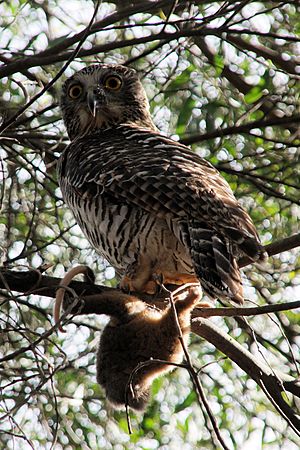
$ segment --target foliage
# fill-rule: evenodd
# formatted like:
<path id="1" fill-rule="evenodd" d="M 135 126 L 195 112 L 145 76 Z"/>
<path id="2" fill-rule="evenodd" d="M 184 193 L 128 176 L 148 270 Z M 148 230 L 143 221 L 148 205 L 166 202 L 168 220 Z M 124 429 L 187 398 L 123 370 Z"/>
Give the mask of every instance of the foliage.
<path id="1" fill-rule="evenodd" d="M 115 287 L 114 271 L 94 253 L 82 235 L 71 214 L 63 204 L 56 180 L 55 163 L 67 141 L 58 104 L 62 80 L 87 64 L 101 62 L 129 64 L 139 71 L 150 100 L 152 114 L 157 127 L 165 133 L 192 145 L 193 150 L 211 161 L 229 182 L 236 195 L 252 216 L 264 245 L 297 233 L 300 215 L 299 114 L 299 13 L 296 1 L 282 2 L 263 1 L 251 2 L 169 1 L 103 2 L 86 37 L 82 34 L 93 14 L 95 3 L 83 0 L 65 1 L 15 1 L 1 3 L 0 108 L 2 123 L 0 171 L 3 179 L 0 195 L 2 210 L 0 220 L 1 263 L 7 267 L 47 268 L 47 275 L 59 277 L 74 264 L 88 264 L 97 272 L 97 283 Z M 19 294 L 3 288 L 1 298 L 1 363 L 0 444 L 3 448 L 88 449 L 220 448 L 213 441 L 186 370 L 178 369 L 169 376 L 154 381 L 152 402 L 145 414 L 132 416 L 133 435 L 128 434 L 125 412 L 110 410 L 95 379 L 95 351 L 98 337 L 106 319 L 98 318 L 71 319 L 64 336 L 51 332 L 51 301 L 42 295 Z M 194 335 L 189 349 L 196 367 L 201 370 L 201 382 L 228 449 L 259 448 L 295 450 L 300 447 L 300 440 L 250 377 L 209 343 Z M 215 323 L 259 358 L 264 358 L 271 366 L 295 377 L 299 376 L 299 326 L 296 311 L 254 316 L 246 320 L 234 318 L 211 318 Z M 300 253 L 295 249 L 274 256 L 262 267 L 245 267 L 245 296 L 260 305 L 300 299 Z M 19 115 L 19 110 L 48 84 L 71 56 L 80 39 L 83 44 L 60 78 Z"/>

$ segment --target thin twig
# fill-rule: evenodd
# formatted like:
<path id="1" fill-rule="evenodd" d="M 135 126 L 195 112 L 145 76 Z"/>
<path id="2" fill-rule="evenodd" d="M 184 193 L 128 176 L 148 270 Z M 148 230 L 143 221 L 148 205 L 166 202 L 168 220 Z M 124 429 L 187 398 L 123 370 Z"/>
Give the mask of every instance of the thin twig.
<path id="1" fill-rule="evenodd" d="M 16 121 L 21 114 L 22 114 L 55 83 L 63 74 L 72 61 L 76 58 L 84 42 L 88 36 L 91 27 L 97 14 L 101 1 L 102 0 L 97 0 L 93 15 L 78 44 L 67 60 L 67 61 L 55 76 L 46 84 L 42 90 L 38 92 L 35 96 L 22 107 L 18 111 L 18 112 L 0 126 L 0 134 L 4 131 Z"/>
<path id="2" fill-rule="evenodd" d="M 178 338 L 181 344 L 187 364 L 188 370 L 192 379 L 193 384 L 198 395 L 198 398 L 200 405 L 203 404 L 207 413 L 217 438 L 224 450 L 229 450 L 221 435 L 220 430 L 205 395 L 203 388 L 196 371 L 193 366 L 189 353 L 184 342 L 182 331 L 179 322 L 174 299 L 174 295 L 176 295 L 176 291 L 173 292 L 169 291 L 164 287 L 169 294 L 169 299 L 174 316 L 175 320 L 175 324 L 178 332 Z M 183 288 L 183 286 L 177 289 L 177 291 Z"/>

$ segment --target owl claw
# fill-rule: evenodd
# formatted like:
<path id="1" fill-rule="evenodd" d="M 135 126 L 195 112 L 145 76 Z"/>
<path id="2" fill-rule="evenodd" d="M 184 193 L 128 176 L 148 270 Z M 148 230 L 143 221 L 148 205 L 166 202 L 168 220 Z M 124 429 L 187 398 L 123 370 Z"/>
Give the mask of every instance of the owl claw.
<path id="1" fill-rule="evenodd" d="M 159 289 L 159 285 L 153 280 L 151 280 L 147 282 L 142 286 L 138 285 L 140 284 L 135 284 L 135 280 L 126 276 L 124 276 L 119 284 L 120 289 L 124 292 L 124 293 L 129 294 L 133 292 L 139 292 L 151 295 L 157 294 L 157 290 Z"/>
<path id="2" fill-rule="evenodd" d="M 152 279 L 158 286 L 162 286 L 164 283 L 164 278 L 165 278 L 163 274 L 164 273 L 155 273 L 152 275 Z"/>
<path id="3" fill-rule="evenodd" d="M 120 289 L 124 292 L 124 293 L 129 294 L 135 290 L 134 288 L 133 281 L 131 278 L 125 275 L 121 280 L 119 284 Z"/>

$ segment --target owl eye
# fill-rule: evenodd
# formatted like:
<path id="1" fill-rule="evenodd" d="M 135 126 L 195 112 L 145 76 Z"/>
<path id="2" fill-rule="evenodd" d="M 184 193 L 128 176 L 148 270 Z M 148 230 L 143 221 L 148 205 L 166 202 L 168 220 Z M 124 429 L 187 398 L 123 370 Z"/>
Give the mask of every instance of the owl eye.
<path id="1" fill-rule="evenodd" d="M 81 85 L 79 84 L 75 84 L 70 87 L 68 91 L 68 94 L 70 98 L 75 99 L 79 98 L 83 91 L 83 89 Z"/>
<path id="2" fill-rule="evenodd" d="M 116 91 L 120 89 L 122 85 L 122 80 L 117 76 L 110 76 L 108 77 L 107 77 L 104 84 L 105 88 L 109 89 L 110 90 Z"/>

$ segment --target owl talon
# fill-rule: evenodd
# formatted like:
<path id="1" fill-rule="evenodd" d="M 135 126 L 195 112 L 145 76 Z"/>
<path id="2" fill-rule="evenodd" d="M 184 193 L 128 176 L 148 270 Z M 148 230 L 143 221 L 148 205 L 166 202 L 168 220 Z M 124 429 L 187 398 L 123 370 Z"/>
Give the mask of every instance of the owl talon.
<path id="1" fill-rule="evenodd" d="M 162 286 L 164 283 L 164 277 L 162 273 L 155 273 L 152 275 L 152 279 L 158 286 Z"/>
<path id="2" fill-rule="evenodd" d="M 160 293 L 162 284 L 157 282 L 155 281 L 157 280 L 151 280 L 147 282 L 143 289 L 144 292 L 150 295 L 157 295 Z"/>
<path id="3" fill-rule="evenodd" d="M 120 289 L 124 292 L 124 293 L 129 294 L 134 291 L 134 289 L 133 282 L 131 278 L 125 275 L 121 280 L 119 284 Z"/>

